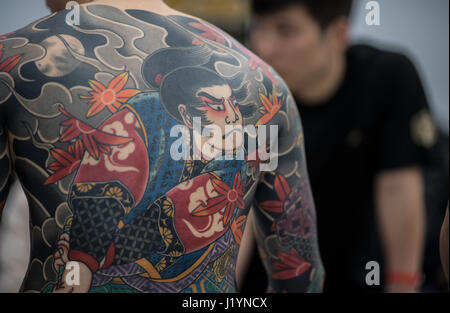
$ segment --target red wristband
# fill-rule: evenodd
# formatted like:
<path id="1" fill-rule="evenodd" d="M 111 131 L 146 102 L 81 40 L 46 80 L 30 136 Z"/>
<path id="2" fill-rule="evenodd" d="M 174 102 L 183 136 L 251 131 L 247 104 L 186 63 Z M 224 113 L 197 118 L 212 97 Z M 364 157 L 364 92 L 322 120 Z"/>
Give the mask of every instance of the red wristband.
<path id="1" fill-rule="evenodd" d="M 418 273 L 395 272 L 389 272 L 387 276 L 387 283 L 390 284 L 401 284 L 416 287 L 420 286 L 422 284 L 423 278 L 422 274 Z"/>

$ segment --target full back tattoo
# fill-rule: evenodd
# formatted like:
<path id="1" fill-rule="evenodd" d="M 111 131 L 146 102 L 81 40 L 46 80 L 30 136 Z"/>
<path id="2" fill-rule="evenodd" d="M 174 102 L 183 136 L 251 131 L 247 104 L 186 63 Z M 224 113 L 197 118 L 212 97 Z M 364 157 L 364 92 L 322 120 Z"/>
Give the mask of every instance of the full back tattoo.
<path id="1" fill-rule="evenodd" d="M 66 24 L 64 11 L 46 17 L 16 32 L 0 37 L 0 209 L 5 204 L 13 171 L 17 174 L 27 196 L 30 209 L 31 254 L 29 266 L 22 288 L 26 292 L 53 292 L 61 282 L 61 268 L 55 264 L 55 253 L 62 238 L 68 238 L 68 260 L 84 263 L 92 273 L 89 292 L 236 292 L 235 272 L 240 243 L 249 211 L 254 210 L 256 236 L 270 282 L 268 291 L 320 291 L 323 273 L 317 245 L 315 213 L 304 157 L 302 129 L 295 103 L 286 86 L 275 72 L 247 49 L 217 28 L 203 21 L 183 16 L 162 16 L 148 11 L 132 10 L 123 11 L 109 6 L 90 5 L 81 7 L 80 27 Z M 278 167 L 272 171 L 261 171 L 259 154 L 248 150 L 251 134 L 246 134 L 242 147 L 246 158 L 229 160 L 205 157 L 189 144 L 190 158 L 178 160 L 171 157 L 171 148 L 179 138 L 171 136 L 171 129 L 183 124 L 193 138 L 193 120 L 200 117 L 202 125 L 235 126 L 278 126 Z"/>

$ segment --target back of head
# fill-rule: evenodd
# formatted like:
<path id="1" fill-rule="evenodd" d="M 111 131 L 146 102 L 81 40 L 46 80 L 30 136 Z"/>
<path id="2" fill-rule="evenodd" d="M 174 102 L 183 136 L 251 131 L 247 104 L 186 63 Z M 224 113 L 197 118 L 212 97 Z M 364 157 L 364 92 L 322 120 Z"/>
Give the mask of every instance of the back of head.
<path id="1" fill-rule="evenodd" d="M 349 17 L 352 8 L 353 0 L 279 0 L 275 1 L 271 0 L 252 0 L 253 12 L 258 15 L 265 15 L 279 11 L 291 6 L 301 6 L 307 9 L 307 10 L 320 25 L 324 29 L 328 27 L 333 21 L 340 17 Z"/>

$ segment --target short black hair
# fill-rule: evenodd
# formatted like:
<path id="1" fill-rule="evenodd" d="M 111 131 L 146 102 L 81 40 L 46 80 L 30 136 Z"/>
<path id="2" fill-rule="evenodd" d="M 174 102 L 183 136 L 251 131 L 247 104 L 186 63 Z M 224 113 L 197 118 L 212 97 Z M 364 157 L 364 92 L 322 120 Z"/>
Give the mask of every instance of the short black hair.
<path id="1" fill-rule="evenodd" d="M 224 77 L 212 69 L 207 66 L 213 56 L 213 51 L 206 45 L 201 46 L 187 47 L 164 48 L 157 51 L 147 57 L 142 67 L 142 72 L 144 79 L 151 88 L 160 91 L 161 101 L 167 112 L 174 118 L 180 122 L 184 121 L 178 109 L 179 104 L 183 104 L 187 107 L 186 111 L 193 117 L 201 117 L 203 126 L 213 124 L 206 119 L 205 112 L 197 109 L 204 105 L 199 99 L 196 93 L 200 88 L 228 85 L 232 90 L 233 95 L 238 103 L 241 104 L 248 96 L 248 83 L 244 83 L 244 73 L 239 73 L 231 77 Z M 241 112 L 244 118 L 248 118 L 256 111 L 253 103 L 239 106 Z"/>
<path id="2" fill-rule="evenodd" d="M 349 17 L 352 9 L 353 0 L 252 0 L 252 6 L 253 12 L 257 15 L 265 15 L 277 12 L 293 5 L 298 5 L 304 7 L 320 25 L 324 29 L 326 28 L 339 17 Z"/>

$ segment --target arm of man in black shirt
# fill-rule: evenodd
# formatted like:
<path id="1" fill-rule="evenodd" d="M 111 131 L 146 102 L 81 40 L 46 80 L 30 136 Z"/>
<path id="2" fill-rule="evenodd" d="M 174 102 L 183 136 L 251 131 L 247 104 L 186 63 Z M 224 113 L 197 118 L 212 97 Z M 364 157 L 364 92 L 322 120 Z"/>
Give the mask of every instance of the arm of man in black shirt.
<path id="1" fill-rule="evenodd" d="M 414 276 L 421 272 L 424 241 L 425 227 L 424 189 L 422 179 L 422 173 L 419 167 L 407 168 L 383 172 L 378 177 L 376 184 L 376 197 L 379 221 L 385 249 L 388 273 L 393 277 L 399 275 L 392 275 L 393 273 L 402 274 L 406 276 Z M 414 292 L 418 286 L 402 282 L 391 278 L 385 287 L 385 292 Z"/>
<path id="2" fill-rule="evenodd" d="M 387 109 L 381 128 L 381 134 L 379 146 L 379 171 L 375 183 L 376 206 L 386 262 L 386 292 L 415 292 L 420 288 L 425 236 L 425 203 L 423 173 L 423 167 L 427 162 L 426 151 L 433 147 L 436 141 L 436 129 L 432 120 L 424 90 L 415 66 L 406 57 L 396 54 L 385 53 L 378 61 L 380 72 L 386 73 L 386 84 L 392 85 L 389 102 L 385 104 Z"/>

